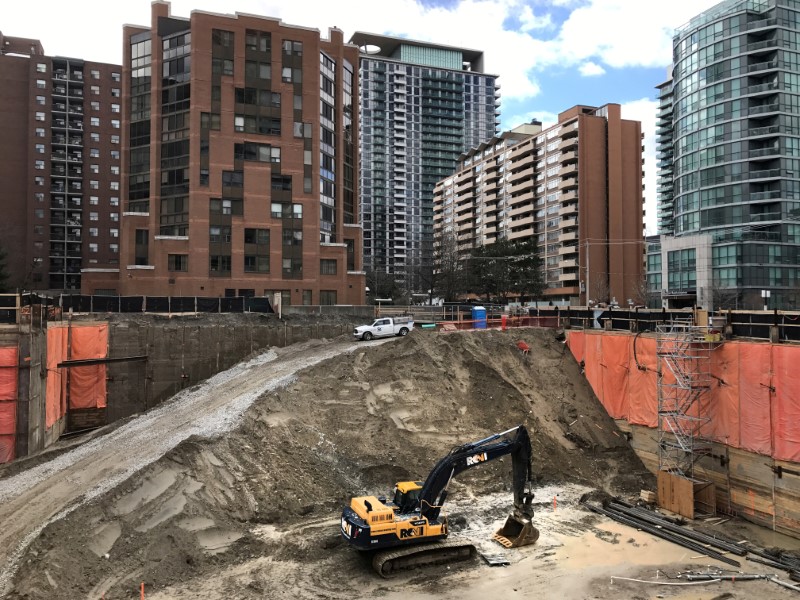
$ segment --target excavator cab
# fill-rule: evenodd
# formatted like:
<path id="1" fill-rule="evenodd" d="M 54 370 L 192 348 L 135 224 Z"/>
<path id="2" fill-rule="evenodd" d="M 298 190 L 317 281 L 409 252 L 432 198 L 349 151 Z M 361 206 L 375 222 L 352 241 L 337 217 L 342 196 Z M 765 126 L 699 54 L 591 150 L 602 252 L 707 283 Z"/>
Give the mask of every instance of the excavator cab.
<path id="1" fill-rule="evenodd" d="M 409 513 L 419 506 L 420 493 L 422 489 L 423 482 L 413 481 L 397 482 L 395 489 L 395 494 L 393 500 L 393 504 L 398 508 L 398 512 L 402 514 Z"/>

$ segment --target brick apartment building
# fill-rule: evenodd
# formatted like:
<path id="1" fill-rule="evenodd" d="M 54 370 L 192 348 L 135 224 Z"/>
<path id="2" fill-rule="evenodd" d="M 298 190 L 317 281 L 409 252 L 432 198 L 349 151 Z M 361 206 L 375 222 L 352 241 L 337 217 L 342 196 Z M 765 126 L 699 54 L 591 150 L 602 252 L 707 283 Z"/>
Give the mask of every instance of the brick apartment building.
<path id="1" fill-rule="evenodd" d="M 0 204 L 4 212 L 0 226 L 0 244 L 8 253 L 9 287 L 22 289 L 81 290 L 81 268 L 117 268 L 119 262 L 121 138 L 121 66 L 46 55 L 39 40 L 4 36 L 0 32 L 0 132 Z"/>
<path id="2" fill-rule="evenodd" d="M 456 174 L 437 183 L 434 192 L 434 228 L 436 244 L 442 245 L 449 235 L 460 253 L 466 255 L 472 249 L 502 240 L 527 240 L 535 237 L 545 273 L 546 288 L 544 298 L 555 302 L 586 305 L 587 301 L 624 303 L 639 296 L 643 286 L 643 244 L 642 141 L 640 122 L 622 119 L 620 105 L 609 104 L 602 107 L 576 106 L 560 114 L 557 124 L 544 130 L 535 122 L 497 136 L 461 156 Z"/>
<path id="3" fill-rule="evenodd" d="M 119 270 L 85 269 L 83 293 L 106 293 L 187 296 L 279 295 L 283 304 L 362 304 L 365 292 L 358 204 L 358 116 L 357 89 L 358 47 L 344 43 L 342 31 L 332 28 L 323 40 L 318 30 L 283 24 L 280 20 L 252 15 L 219 15 L 194 10 L 188 18 L 171 17 L 169 2 L 153 2 L 150 27 L 124 27 L 123 96 L 123 204 Z"/>

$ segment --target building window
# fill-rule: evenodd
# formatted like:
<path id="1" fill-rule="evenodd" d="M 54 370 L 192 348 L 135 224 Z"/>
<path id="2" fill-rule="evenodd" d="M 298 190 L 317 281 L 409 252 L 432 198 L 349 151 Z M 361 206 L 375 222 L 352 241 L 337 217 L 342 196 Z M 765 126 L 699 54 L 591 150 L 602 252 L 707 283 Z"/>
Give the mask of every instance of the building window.
<path id="1" fill-rule="evenodd" d="M 90 117 L 90 125 L 96 127 L 100 126 L 100 121 L 99 117 Z"/>
<path id="2" fill-rule="evenodd" d="M 120 82 L 121 81 L 121 77 L 120 73 L 114 72 L 112 72 L 111 75 L 112 80 L 116 82 Z"/>
<path id="3" fill-rule="evenodd" d="M 44 194 L 40 192 L 38 192 L 34 194 L 35 200 L 38 202 L 43 202 L 44 200 Z"/>
<path id="4" fill-rule="evenodd" d="M 46 73 L 47 69 L 46 64 L 44 63 L 37 63 L 36 71 L 40 73 Z"/>
<path id="5" fill-rule="evenodd" d="M 258 255 L 244 254 L 244 271 L 250 273 L 270 273 L 269 256 L 267 255 Z"/>
<path id="6" fill-rule="evenodd" d="M 120 142 L 120 136 L 118 135 L 111 135 L 111 143 L 114 144 L 119 144 Z"/>
<path id="7" fill-rule="evenodd" d="M 98 237 L 99 231 L 99 229 L 95 227 L 91 227 L 93 228 L 89 228 L 89 236 L 92 237 Z"/>
<path id="8" fill-rule="evenodd" d="M 209 243 L 231 243 L 231 226 L 209 226 Z"/>
<path id="9" fill-rule="evenodd" d="M 111 92 L 112 97 L 120 97 L 121 93 L 119 88 L 113 88 L 112 87 Z"/>
<path id="10" fill-rule="evenodd" d="M 211 255 L 209 258 L 209 270 L 213 273 L 231 272 L 231 255 Z"/>
<path id="11" fill-rule="evenodd" d="M 100 153 L 99 149 L 95 148 L 91 148 L 90 151 L 90 157 L 92 158 L 96 158 L 100 156 Z"/>
<path id="12" fill-rule="evenodd" d="M 44 213 L 43 209 L 35 209 L 34 213 L 35 217 L 39 219 L 43 219 L 44 217 Z"/>
<path id="13" fill-rule="evenodd" d="M 94 95 L 98 95 L 100 94 L 100 90 L 99 86 L 95 85 L 92 85 L 90 88 L 91 94 Z"/>
<path id="14" fill-rule="evenodd" d="M 110 237 L 114 238 L 118 238 L 119 236 L 119 229 L 114 228 L 110 228 L 112 229 L 109 229 L 109 233 Z"/>
<path id="15" fill-rule="evenodd" d="M 92 253 L 97 253 L 98 251 L 98 244 L 96 243 L 89 243 L 89 252 Z"/>
<path id="16" fill-rule="evenodd" d="M 45 148 L 44 144 L 36 144 L 35 147 L 36 153 L 43 154 L 44 154 L 45 150 Z"/>
<path id="17" fill-rule="evenodd" d="M 320 259 L 320 275 L 337 275 L 337 261 L 334 259 Z"/>
<path id="18" fill-rule="evenodd" d="M 120 120 L 116 119 L 112 119 L 111 122 L 112 128 L 119 129 L 120 127 Z"/>
<path id="19" fill-rule="evenodd" d="M 115 206 L 119 206 L 119 198 L 117 197 L 110 197 L 109 202 L 110 206 L 117 207 Z"/>
<path id="20" fill-rule="evenodd" d="M 99 203 L 99 197 L 97 196 L 90 196 L 90 205 L 98 205 Z"/>
<path id="21" fill-rule="evenodd" d="M 92 101 L 90 102 L 91 110 L 95 111 L 99 111 L 100 109 L 100 102 L 98 101 Z"/>
<path id="22" fill-rule="evenodd" d="M 120 173 L 120 167 L 117 165 L 113 165 L 109 168 L 111 169 L 111 174 L 113 175 L 117 175 L 117 177 Z"/>
<path id="23" fill-rule="evenodd" d="M 100 134 L 96 132 L 91 132 L 90 134 L 90 138 L 92 142 L 99 142 L 100 140 Z"/>
<path id="24" fill-rule="evenodd" d="M 35 163 L 35 169 L 39 170 L 43 170 L 45 167 L 45 162 L 42 160 L 36 160 Z"/>
<path id="25" fill-rule="evenodd" d="M 320 290 L 320 305 L 336 305 L 337 301 L 337 294 L 336 290 Z"/>
<path id="26" fill-rule="evenodd" d="M 184 254 L 168 254 L 168 271 L 179 271 L 184 272 L 188 271 L 188 255 Z"/>
<path id="27" fill-rule="evenodd" d="M 44 121 L 45 119 L 45 113 L 43 112 L 36 112 L 35 115 L 35 120 L 38 121 Z"/>
<path id="28" fill-rule="evenodd" d="M 99 189 L 99 181 L 94 180 L 90 180 L 89 185 L 90 189 Z"/>
<path id="29" fill-rule="evenodd" d="M 95 79 L 99 79 L 100 77 L 100 72 L 97 70 L 91 70 L 90 73 L 92 78 Z"/>
<path id="30" fill-rule="evenodd" d="M 117 212 L 112 212 L 111 211 L 110 216 L 111 221 L 116 222 L 120 221 L 119 220 L 119 213 Z"/>
<path id="31" fill-rule="evenodd" d="M 110 182 L 110 190 L 114 191 L 118 191 L 119 189 L 119 182 Z"/>
<path id="32" fill-rule="evenodd" d="M 46 87 L 46 81 L 44 80 L 37 80 L 36 83 L 36 87 L 39 89 L 45 89 Z"/>
<path id="33" fill-rule="evenodd" d="M 45 105 L 46 101 L 46 98 L 43 96 L 36 96 L 36 104 L 41 105 Z"/>
<path id="34" fill-rule="evenodd" d="M 111 112 L 114 113 L 119 113 L 120 111 L 120 105 L 115 103 L 112 103 L 111 106 Z"/>
<path id="35" fill-rule="evenodd" d="M 110 243 L 109 246 L 110 253 L 114 254 L 118 254 L 119 252 L 119 245 L 116 243 Z"/>
<path id="36" fill-rule="evenodd" d="M 44 177 L 43 177 L 38 176 L 34 178 L 35 185 L 39 186 L 43 186 L 44 184 Z"/>
<path id="37" fill-rule="evenodd" d="M 111 150 L 110 153 L 112 159 L 115 160 L 119 160 L 120 156 L 120 152 L 117 150 Z"/>
<path id="38" fill-rule="evenodd" d="M 35 132 L 36 137 L 45 137 L 45 129 L 43 128 L 37 128 L 36 127 Z"/>
<path id="39" fill-rule="evenodd" d="M 89 215 L 89 220 L 92 221 L 97 221 L 99 218 L 99 216 L 97 212 L 90 212 Z"/>

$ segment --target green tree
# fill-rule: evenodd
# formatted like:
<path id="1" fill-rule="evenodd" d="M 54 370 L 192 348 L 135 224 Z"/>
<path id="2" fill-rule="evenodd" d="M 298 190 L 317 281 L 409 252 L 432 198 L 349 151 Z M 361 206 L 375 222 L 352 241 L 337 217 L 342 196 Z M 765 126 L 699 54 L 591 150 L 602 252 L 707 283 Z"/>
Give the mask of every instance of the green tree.
<path id="1" fill-rule="evenodd" d="M 472 287 L 477 293 L 486 297 L 487 303 L 494 297 L 506 302 L 510 293 L 519 294 L 521 300 L 538 297 L 542 294 L 545 284 L 535 240 L 519 241 L 502 240 L 473 250 L 470 261 L 470 270 Z"/>
<path id="2" fill-rule="evenodd" d="M 7 265 L 7 252 L 4 247 L 0 246 L 0 293 L 10 292 L 8 285 L 9 275 Z"/>

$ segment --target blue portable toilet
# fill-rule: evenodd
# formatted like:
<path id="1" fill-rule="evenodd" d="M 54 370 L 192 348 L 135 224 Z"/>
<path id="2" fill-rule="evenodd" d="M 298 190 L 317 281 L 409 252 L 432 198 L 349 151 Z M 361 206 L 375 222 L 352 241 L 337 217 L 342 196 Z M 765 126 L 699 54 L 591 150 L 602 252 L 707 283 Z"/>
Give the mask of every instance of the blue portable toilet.
<path id="1" fill-rule="evenodd" d="M 480 306 L 476 306 L 472 308 L 472 320 L 474 321 L 473 326 L 476 329 L 486 329 L 487 325 L 486 311 L 485 307 Z"/>

